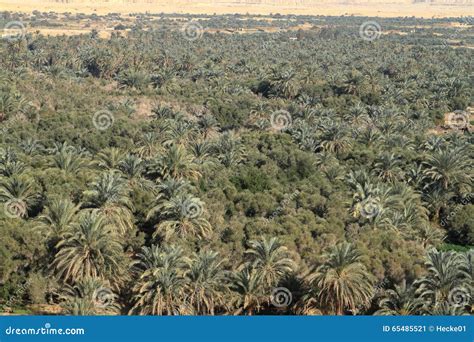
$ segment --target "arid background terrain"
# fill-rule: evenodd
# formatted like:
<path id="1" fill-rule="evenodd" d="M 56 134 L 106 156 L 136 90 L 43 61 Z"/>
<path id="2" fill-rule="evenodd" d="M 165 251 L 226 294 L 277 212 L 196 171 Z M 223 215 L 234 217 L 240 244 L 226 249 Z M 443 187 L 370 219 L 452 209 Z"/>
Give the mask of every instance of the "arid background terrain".
<path id="1" fill-rule="evenodd" d="M 152 12 L 157 13 L 195 13 L 218 14 L 239 13 L 262 14 L 278 13 L 283 14 L 334 15 L 374 16 L 387 17 L 412 16 L 428 18 L 435 17 L 467 16 L 473 14 L 473 0 L 467 0 L 414 1 L 404 0 L 343 0 L 339 1 L 335 0 L 235 0 L 209 1 L 173 0 L 121 0 L 99 1 L 77 0 L 0 0 L 0 10 L 28 12 L 35 10 L 42 11 L 107 14 L 111 12 L 124 13 Z"/>

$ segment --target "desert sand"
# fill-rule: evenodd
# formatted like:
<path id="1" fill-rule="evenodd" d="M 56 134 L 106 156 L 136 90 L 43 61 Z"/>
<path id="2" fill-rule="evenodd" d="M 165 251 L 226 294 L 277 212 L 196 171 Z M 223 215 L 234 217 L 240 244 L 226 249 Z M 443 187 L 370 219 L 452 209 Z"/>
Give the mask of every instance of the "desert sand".
<path id="1" fill-rule="evenodd" d="M 425 2 L 413 3 L 409 0 L 280 0 L 200 0 L 196 1 L 186 0 L 97 0 L 93 1 L 89 0 L 0 0 L 0 10 L 23 12 L 31 12 L 35 10 L 60 12 L 106 14 L 112 12 L 124 14 L 144 12 L 159 13 L 224 14 L 236 13 L 247 14 L 268 14 L 273 13 L 307 15 L 344 15 L 390 17 L 397 17 L 412 16 L 428 18 L 435 17 L 456 17 L 474 15 L 474 9 L 473 0 L 434 0 L 429 3 Z"/>

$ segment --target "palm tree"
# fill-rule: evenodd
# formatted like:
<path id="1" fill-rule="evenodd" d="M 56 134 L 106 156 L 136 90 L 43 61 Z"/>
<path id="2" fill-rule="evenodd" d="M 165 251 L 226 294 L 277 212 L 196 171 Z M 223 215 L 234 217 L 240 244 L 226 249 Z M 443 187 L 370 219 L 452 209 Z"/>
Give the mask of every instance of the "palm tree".
<path id="1" fill-rule="evenodd" d="M 170 247 L 163 249 L 153 244 L 151 247 L 143 247 L 141 253 L 137 256 L 137 260 L 132 264 L 134 271 L 138 277 L 136 284 L 133 289 L 134 294 L 133 299 L 133 306 L 130 313 L 144 315 L 175 315 L 190 312 L 185 302 L 186 276 L 188 269 L 189 261 L 184 255 L 182 249 L 177 247 Z"/>
<path id="2" fill-rule="evenodd" d="M 13 90 L 6 92 L 2 91 L 0 94 L 0 122 L 4 121 L 9 117 L 18 113 L 26 113 L 30 107 L 28 99 L 19 92 Z"/>
<path id="3" fill-rule="evenodd" d="M 83 168 L 85 163 L 81 156 L 75 149 L 61 148 L 52 158 L 50 164 L 53 168 L 57 168 L 61 170 L 66 174 L 75 174 Z"/>
<path id="4" fill-rule="evenodd" d="M 119 162 L 118 167 L 121 172 L 129 179 L 136 179 L 141 178 L 142 174 L 144 171 L 144 163 L 141 158 L 131 154 L 128 154 Z"/>
<path id="5" fill-rule="evenodd" d="M 85 202 L 86 206 L 94 208 L 101 213 L 117 232 L 124 234 L 134 228 L 132 211 L 133 207 L 129 197 L 129 187 L 118 171 L 110 171 L 102 173 L 96 181 L 90 184 L 91 189 L 84 192 Z"/>
<path id="6" fill-rule="evenodd" d="M 31 208 L 38 203 L 40 199 L 35 190 L 35 187 L 32 179 L 26 176 L 14 176 L 6 178 L 0 178 L 0 202 L 5 203 L 5 209 L 20 217 L 26 217 L 30 208 Z"/>
<path id="7" fill-rule="evenodd" d="M 66 285 L 64 292 L 60 297 L 63 302 L 61 305 L 65 312 L 63 313 L 70 315 L 93 315 L 116 314 L 120 312 L 119 307 L 116 302 L 116 296 L 110 288 L 109 284 L 100 279 L 87 277 L 75 283 L 74 286 Z"/>
<path id="8" fill-rule="evenodd" d="M 15 152 L 10 148 L 0 150 L 0 176 L 10 177 L 15 175 L 18 176 L 22 174 L 27 168 L 26 164 L 19 160 Z"/>
<path id="9" fill-rule="evenodd" d="M 20 142 L 19 145 L 22 150 L 26 155 L 31 156 L 35 155 L 39 152 L 43 150 L 44 148 L 38 140 L 30 137 L 28 137 Z"/>
<path id="10" fill-rule="evenodd" d="M 432 135 L 428 137 L 426 141 L 422 146 L 424 150 L 431 151 L 441 152 L 445 147 L 446 141 L 441 137 L 433 135 Z"/>
<path id="11" fill-rule="evenodd" d="M 344 79 L 342 88 L 345 93 L 349 94 L 358 95 L 360 92 L 360 88 L 361 90 L 364 80 L 364 76 L 360 71 L 356 70 L 353 69 L 344 76 Z"/>
<path id="12" fill-rule="evenodd" d="M 383 296 L 378 303 L 380 309 L 375 312 L 375 315 L 419 315 L 422 311 L 423 305 L 423 301 L 415 296 L 415 290 L 412 286 L 407 286 L 406 281 L 404 281 L 399 285 L 395 285 L 395 288 L 386 290 Z"/>
<path id="13" fill-rule="evenodd" d="M 445 252 L 432 249 L 427 254 L 425 266 L 428 268 L 428 274 L 414 283 L 418 286 L 417 294 L 424 299 L 427 309 L 431 309 L 437 304 L 450 301 L 450 297 L 453 290 L 465 287 L 467 279 L 465 272 L 463 272 L 463 259 L 460 254 L 453 252 Z"/>
<path id="14" fill-rule="evenodd" d="M 154 183 L 144 177 L 145 169 L 145 161 L 139 157 L 129 154 L 123 158 L 119 164 L 119 168 L 122 173 L 128 181 L 128 185 L 133 189 L 138 188 L 146 190 L 152 190 Z"/>
<path id="15" fill-rule="evenodd" d="M 274 90 L 275 95 L 290 99 L 295 98 L 298 94 L 299 90 L 298 85 L 295 78 L 296 74 L 293 70 L 283 69 L 285 71 L 279 71 L 282 69 L 272 68 L 272 73 L 269 77 L 271 86 Z"/>
<path id="16" fill-rule="evenodd" d="M 212 168 L 215 164 L 211 156 L 212 146 L 209 142 L 205 141 L 198 141 L 190 143 L 190 149 L 193 156 L 193 163 L 199 166 L 201 170 L 205 171 L 204 170 Z"/>
<path id="17" fill-rule="evenodd" d="M 466 279 L 474 285 L 474 274 L 474 250 L 470 249 L 471 250 L 464 252 L 466 253 L 461 254 L 461 258 L 462 262 L 461 267 L 462 270 Z"/>
<path id="18" fill-rule="evenodd" d="M 324 151 L 331 152 L 337 154 L 342 154 L 346 152 L 351 148 L 352 144 L 351 140 L 346 136 L 346 132 L 343 130 L 341 126 L 335 125 L 330 127 L 323 127 L 323 134 L 321 138 L 322 142 L 320 143 L 321 147 Z"/>
<path id="19" fill-rule="evenodd" d="M 416 164 L 411 167 L 407 170 L 408 181 L 415 189 L 420 190 L 422 189 L 422 184 L 424 183 L 425 179 L 425 174 L 424 174 L 422 165 L 416 165 Z"/>
<path id="20" fill-rule="evenodd" d="M 446 231 L 442 229 L 436 227 L 429 224 L 422 224 L 417 230 L 415 239 L 420 242 L 421 246 L 426 249 L 435 246 L 439 246 L 443 241 L 445 239 Z"/>
<path id="21" fill-rule="evenodd" d="M 328 169 L 331 165 L 336 165 L 337 163 L 337 159 L 334 154 L 327 152 L 323 151 L 321 152 L 316 154 L 315 157 L 315 161 L 314 165 L 323 171 Z"/>
<path id="22" fill-rule="evenodd" d="M 56 141 L 54 141 L 53 146 L 52 148 L 48 148 L 47 151 L 49 154 L 54 155 L 61 152 L 61 151 L 75 153 L 81 153 L 81 151 L 76 147 L 65 142 L 60 143 Z"/>
<path id="23" fill-rule="evenodd" d="M 149 132 L 144 134 L 137 143 L 138 145 L 136 152 L 138 156 L 145 159 L 149 159 L 155 157 L 158 153 L 158 152 L 162 150 L 160 137 L 157 133 L 153 132 Z"/>
<path id="24" fill-rule="evenodd" d="M 155 108 L 152 109 L 152 117 L 156 119 L 167 119 L 174 118 L 176 115 L 175 111 L 170 107 L 167 105 L 162 104 L 158 104 Z"/>
<path id="25" fill-rule="evenodd" d="M 156 172 L 163 178 L 171 177 L 179 180 L 184 178 L 191 179 L 198 179 L 201 175 L 197 169 L 197 165 L 193 161 L 193 156 L 187 153 L 183 146 L 178 146 L 174 145 L 165 151 L 164 155 L 161 156 L 153 161 L 150 166 L 151 169 Z"/>
<path id="26" fill-rule="evenodd" d="M 346 121 L 352 124 L 357 126 L 364 123 L 368 120 L 367 116 L 367 112 L 365 108 L 362 103 L 359 102 L 354 106 L 351 107 L 348 112 L 345 113 L 343 117 Z"/>
<path id="27" fill-rule="evenodd" d="M 169 124 L 166 130 L 166 140 L 164 141 L 164 145 L 169 146 L 174 145 L 179 146 L 183 146 L 187 145 L 190 141 L 194 140 L 197 132 L 194 122 L 189 121 L 184 118 L 183 114 L 179 113 L 179 115 L 173 120 L 167 120 Z"/>
<path id="28" fill-rule="evenodd" d="M 78 222 L 73 224 L 71 228 L 59 242 L 56 246 L 57 252 L 53 262 L 52 267 L 57 275 L 66 281 L 77 281 L 89 277 L 96 277 L 104 280 L 108 279 L 116 281 L 122 275 L 123 253 L 122 246 L 112 228 L 106 224 L 104 217 L 97 213 L 92 211 L 86 211 L 79 216 Z"/>
<path id="29" fill-rule="evenodd" d="M 428 155 L 425 164 L 426 168 L 425 173 L 428 178 L 439 188 L 445 191 L 447 190 L 459 188 L 468 192 L 472 183 L 472 174 L 468 171 L 472 169 L 472 162 L 467 150 L 462 148 L 455 149 L 444 149 L 440 151 L 435 151 L 432 155 Z"/>
<path id="30" fill-rule="evenodd" d="M 243 161 L 245 156 L 245 150 L 241 143 L 240 139 L 236 138 L 234 133 L 230 132 L 224 132 L 219 139 L 215 145 L 215 149 L 217 153 L 219 159 L 224 166 L 228 168 L 232 167 L 237 165 Z"/>
<path id="31" fill-rule="evenodd" d="M 211 136 L 212 136 L 217 132 L 218 128 L 218 123 L 214 116 L 208 114 L 203 116 L 198 120 L 199 129 L 202 133 L 204 139 L 206 139 Z"/>
<path id="32" fill-rule="evenodd" d="M 125 153 L 121 150 L 117 148 L 107 148 L 102 151 L 98 153 L 96 157 L 98 159 L 93 162 L 100 170 L 118 170 L 120 163 L 125 157 Z"/>
<path id="33" fill-rule="evenodd" d="M 358 128 L 358 127 L 354 129 L 352 135 L 361 143 L 367 146 L 367 147 L 371 147 L 377 142 L 382 139 L 382 137 L 379 130 L 376 128 L 372 126 L 366 126 L 368 127 Z"/>
<path id="34" fill-rule="evenodd" d="M 150 79 L 147 73 L 140 70 L 127 69 L 117 75 L 117 81 L 121 87 L 128 87 L 133 88 L 141 92 L 142 92 L 146 89 L 150 82 Z"/>
<path id="35" fill-rule="evenodd" d="M 259 274 L 259 276 L 266 287 L 270 288 L 277 285 L 278 281 L 284 276 L 292 271 L 295 266 L 294 261 L 289 256 L 287 248 L 281 245 L 277 238 L 273 237 L 268 239 L 264 238 L 258 241 L 250 241 L 249 244 L 250 248 L 245 252 L 250 259 L 252 266 Z"/>
<path id="36" fill-rule="evenodd" d="M 147 220 L 149 220 L 163 215 L 166 211 L 169 205 L 169 201 L 179 195 L 187 193 L 192 188 L 189 182 L 183 179 L 181 180 L 177 180 L 173 178 L 167 178 L 154 189 L 156 192 L 156 196 L 154 200 L 150 209 L 147 214 Z"/>
<path id="37" fill-rule="evenodd" d="M 423 198 L 435 221 L 438 221 L 440 216 L 441 210 L 448 202 L 454 195 L 452 191 L 446 191 L 441 188 L 434 188 L 430 191 L 424 192 L 424 198 Z"/>
<path id="38" fill-rule="evenodd" d="M 45 232 L 45 233 L 51 240 L 53 245 L 56 245 L 65 234 L 72 229 L 72 226 L 76 220 L 80 205 L 76 205 L 68 198 L 54 198 L 49 200 L 45 207 L 44 212 L 38 218 L 38 229 Z"/>
<path id="39" fill-rule="evenodd" d="M 172 236 L 176 236 L 184 238 L 190 236 L 196 236 L 200 238 L 205 238 L 209 237 L 212 231 L 212 227 L 205 217 L 203 217 L 204 209 L 204 204 L 199 198 L 186 194 L 181 194 L 163 203 L 163 214 L 164 220 L 157 225 L 154 237 L 160 235 L 166 240 L 170 239 Z"/>
<path id="40" fill-rule="evenodd" d="M 373 171 L 375 175 L 384 181 L 393 182 L 402 178 L 403 176 L 403 172 L 400 166 L 400 159 L 393 154 L 383 154 L 378 162 L 375 163 Z"/>
<path id="41" fill-rule="evenodd" d="M 368 305 L 373 295 L 373 277 L 367 270 L 365 266 L 361 261 L 361 256 L 351 244 L 346 243 L 342 243 L 335 246 L 327 256 L 327 260 L 320 266 L 316 270 L 309 278 L 310 282 L 318 289 L 319 293 L 317 298 L 321 304 L 331 312 L 337 315 L 341 315 L 347 310 L 354 313 L 360 305 L 363 307 Z"/>
<path id="42" fill-rule="evenodd" d="M 252 315 L 260 310 L 265 303 L 268 302 L 269 294 L 266 294 L 263 289 L 260 273 L 248 265 L 245 265 L 236 271 L 230 274 L 230 288 L 235 294 L 234 298 L 232 302 L 233 306 L 238 309 L 233 313 L 237 315 L 243 313 L 247 315 Z"/>
<path id="43" fill-rule="evenodd" d="M 216 309 L 220 309 L 226 306 L 226 285 L 225 287 L 226 274 L 223 268 L 224 260 L 220 258 L 218 253 L 209 251 L 202 251 L 198 254 L 195 254 L 191 262 L 187 276 L 189 280 L 187 288 L 187 301 L 194 309 L 195 314 L 211 315 L 215 314 Z"/>
<path id="44" fill-rule="evenodd" d="M 466 311 L 464 307 L 454 305 L 454 306 L 447 302 L 440 302 L 442 303 L 437 303 L 434 307 L 430 309 L 427 313 L 434 316 L 456 316 L 469 315 L 472 313 L 466 312 Z"/>

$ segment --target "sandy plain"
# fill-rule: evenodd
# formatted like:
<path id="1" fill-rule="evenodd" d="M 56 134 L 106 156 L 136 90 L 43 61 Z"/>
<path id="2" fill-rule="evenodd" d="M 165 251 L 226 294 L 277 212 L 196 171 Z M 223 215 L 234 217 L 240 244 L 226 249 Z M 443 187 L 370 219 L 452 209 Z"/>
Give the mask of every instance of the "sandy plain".
<path id="1" fill-rule="evenodd" d="M 405 0 L 345 0 L 241 0 L 200 0 L 196 1 L 186 0 L 55 0 L 0 0 L 0 10 L 23 12 L 31 12 L 35 10 L 46 12 L 52 11 L 57 12 L 86 13 L 107 14 L 111 12 L 124 14 L 149 12 L 155 13 L 226 14 L 236 13 L 247 14 L 269 14 L 273 13 L 307 15 L 345 15 L 383 17 L 400 17 L 411 16 L 427 18 L 436 17 L 449 17 L 472 16 L 474 12 L 474 0 L 439 0 L 429 3 L 415 3 Z"/>

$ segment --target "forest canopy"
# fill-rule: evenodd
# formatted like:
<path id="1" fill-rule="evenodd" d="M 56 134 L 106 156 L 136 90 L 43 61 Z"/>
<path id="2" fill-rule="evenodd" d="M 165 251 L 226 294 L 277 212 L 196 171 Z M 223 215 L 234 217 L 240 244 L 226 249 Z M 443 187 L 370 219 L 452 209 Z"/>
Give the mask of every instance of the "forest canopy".
<path id="1" fill-rule="evenodd" d="M 374 39 L 361 39 L 358 27 L 369 18 L 289 16 L 200 16 L 140 14 L 132 17 L 63 14 L 37 12 L 30 15 L 3 13 L 3 22 L 19 21 L 29 28 L 82 23 L 114 23 L 113 30 L 106 38 L 95 28 L 86 34 L 49 36 L 29 30 L 18 39 L 2 39 L 0 56 L 0 311 L 18 313 L 177 315 L 272 314 L 464 315 L 472 312 L 474 282 L 474 232 L 472 120 L 473 66 L 472 24 L 461 30 L 447 24 L 456 19 L 377 19 L 384 32 Z"/>

